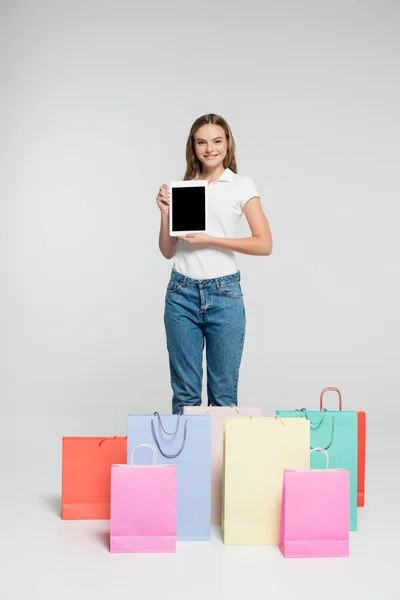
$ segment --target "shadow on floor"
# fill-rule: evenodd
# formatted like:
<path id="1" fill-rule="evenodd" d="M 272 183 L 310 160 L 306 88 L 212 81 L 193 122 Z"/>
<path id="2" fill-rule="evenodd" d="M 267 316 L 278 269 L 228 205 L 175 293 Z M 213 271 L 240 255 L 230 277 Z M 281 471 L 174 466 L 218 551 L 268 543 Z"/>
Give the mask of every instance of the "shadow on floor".
<path id="1" fill-rule="evenodd" d="M 109 551 L 110 547 L 110 534 L 111 533 L 102 531 L 102 532 L 98 531 L 97 532 L 93 532 L 92 537 L 96 540 L 99 545 L 104 547 L 105 548 Z"/>
<path id="2" fill-rule="evenodd" d="M 39 497 L 39 504 L 49 512 L 60 518 L 61 518 L 61 496 L 53 494 L 54 495 L 43 495 Z"/>

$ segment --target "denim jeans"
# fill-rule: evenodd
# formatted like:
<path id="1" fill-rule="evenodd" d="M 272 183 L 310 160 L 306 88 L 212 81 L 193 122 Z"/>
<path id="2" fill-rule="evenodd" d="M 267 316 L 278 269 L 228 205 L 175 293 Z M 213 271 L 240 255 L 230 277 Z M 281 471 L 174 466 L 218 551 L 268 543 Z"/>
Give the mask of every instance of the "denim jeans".
<path id="1" fill-rule="evenodd" d="M 246 318 L 239 272 L 214 279 L 199 280 L 186 277 L 173 269 L 166 293 L 164 319 L 168 349 L 172 392 L 172 413 L 179 414 L 185 405 L 196 406 L 201 405 L 203 369 L 203 350 L 206 346 L 207 382 L 208 406 L 222 406 L 237 405 L 237 391 L 240 366 L 244 342 Z"/>

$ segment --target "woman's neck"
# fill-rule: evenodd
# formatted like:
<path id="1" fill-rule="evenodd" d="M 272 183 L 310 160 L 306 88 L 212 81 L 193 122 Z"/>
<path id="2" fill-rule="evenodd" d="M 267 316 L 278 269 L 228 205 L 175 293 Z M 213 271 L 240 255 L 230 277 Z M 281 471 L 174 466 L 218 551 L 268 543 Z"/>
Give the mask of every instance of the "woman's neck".
<path id="1" fill-rule="evenodd" d="M 225 168 L 218 167 L 215 169 L 210 170 L 202 168 L 204 169 L 196 176 L 197 181 L 198 180 L 207 180 L 209 184 L 210 183 L 216 180 L 224 173 L 225 169 Z"/>

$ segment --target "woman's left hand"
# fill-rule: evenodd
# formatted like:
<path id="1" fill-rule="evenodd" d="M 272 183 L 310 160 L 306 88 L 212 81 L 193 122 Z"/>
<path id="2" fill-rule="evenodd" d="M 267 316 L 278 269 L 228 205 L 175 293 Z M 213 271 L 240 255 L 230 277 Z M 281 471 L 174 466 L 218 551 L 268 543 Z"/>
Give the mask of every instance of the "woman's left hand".
<path id="1" fill-rule="evenodd" d="M 185 236 L 178 236 L 178 239 L 186 242 L 192 246 L 212 245 L 214 238 L 208 234 L 202 233 L 192 233 Z"/>

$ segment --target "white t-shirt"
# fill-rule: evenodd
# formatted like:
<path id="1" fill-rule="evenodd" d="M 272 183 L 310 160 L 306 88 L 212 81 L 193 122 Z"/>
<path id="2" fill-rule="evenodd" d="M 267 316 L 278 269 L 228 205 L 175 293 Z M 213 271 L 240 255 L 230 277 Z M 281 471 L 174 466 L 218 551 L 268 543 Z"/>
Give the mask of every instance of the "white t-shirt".
<path id="1" fill-rule="evenodd" d="M 254 183 L 250 177 L 240 175 L 227 168 L 217 180 L 209 184 L 207 189 L 208 209 L 208 224 L 207 233 L 212 236 L 222 238 L 236 238 L 236 230 L 243 213 L 244 206 L 249 199 L 259 195 Z M 174 269 L 185 276 L 196 279 L 208 279 L 225 276 L 238 271 L 234 252 L 228 249 L 224 249 L 211 246 L 191 246 L 186 242 L 178 239 L 174 263 Z"/>

